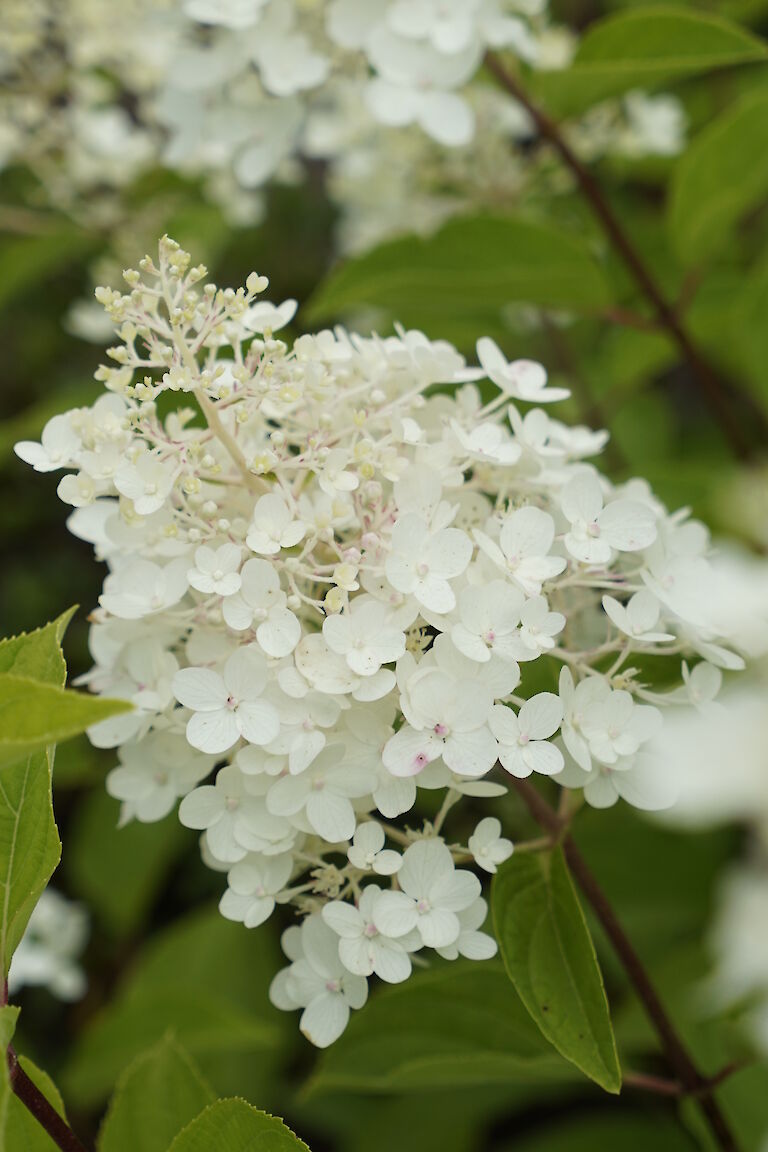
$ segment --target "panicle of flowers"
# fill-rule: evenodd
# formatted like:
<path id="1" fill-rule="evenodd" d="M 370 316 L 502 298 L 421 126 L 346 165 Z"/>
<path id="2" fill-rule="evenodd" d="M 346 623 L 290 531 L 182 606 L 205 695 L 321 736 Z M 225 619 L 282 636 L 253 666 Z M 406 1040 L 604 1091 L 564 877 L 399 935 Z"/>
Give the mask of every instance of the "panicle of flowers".
<path id="1" fill-rule="evenodd" d="M 507 360 L 492 339 L 478 341 L 479 367 L 469 366 L 453 346 L 412 331 L 366 337 L 338 328 L 281 340 L 297 305 L 263 300 L 267 279 L 253 272 L 240 290 L 217 288 L 169 238 L 125 275 L 126 289 L 97 292 L 119 336 L 97 376 L 106 391 L 94 404 L 52 418 L 38 443 L 20 442 L 15 452 L 38 471 L 66 470 L 57 492 L 72 509 L 68 525 L 109 568 L 92 620 L 90 690 L 132 700 L 134 710 L 92 728 L 93 743 L 118 750 L 106 787 L 122 801 L 122 820 L 158 821 L 178 805 L 181 822 L 200 831 L 203 859 L 228 877 L 220 911 L 250 928 L 264 922 L 278 904 L 292 904 L 301 920 L 284 934 L 289 965 L 272 985 L 275 1004 L 302 1011 L 301 1028 L 316 1045 L 331 1044 L 366 997 L 369 976 L 392 982 L 407 979 L 416 953 L 484 958 L 496 945 L 481 929 L 487 911 L 477 874 L 493 873 L 513 849 L 496 816 L 485 816 L 463 844 L 445 836 L 446 817 L 464 796 L 481 803 L 505 792 L 505 781 L 537 773 L 579 790 L 598 808 L 624 800 L 649 810 L 669 803 L 671 775 L 651 751 L 664 708 L 688 697 L 668 684 L 718 680 L 706 670 L 742 666 L 720 620 L 707 558 L 708 532 L 683 510 L 670 515 L 641 479 L 615 486 L 590 463 L 608 436 L 555 419 L 550 407 L 567 396 L 536 362 Z M 647 655 L 675 661 L 660 688 Z M 432 818 L 404 823 L 419 799 Z"/>

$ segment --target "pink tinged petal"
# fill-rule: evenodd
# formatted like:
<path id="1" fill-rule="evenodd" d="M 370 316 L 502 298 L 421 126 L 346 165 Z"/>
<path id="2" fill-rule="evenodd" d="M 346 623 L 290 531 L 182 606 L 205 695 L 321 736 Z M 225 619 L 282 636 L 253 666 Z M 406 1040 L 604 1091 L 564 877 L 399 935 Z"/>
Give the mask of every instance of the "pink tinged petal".
<path id="1" fill-rule="evenodd" d="M 429 889 L 429 900 L 434 906 L 454 912 L 462 911 L 474 903 L 481 894 L 481 883 L 474 873 L 462 869 L 449 873 L 444 873 Z"/>
<path id="2" fill-rule="evenodd" d="M 450 635 L 455 647 L 464 655 L 477 662 L 484 663 L 490 660 L 491 656 L 490 650 L 482 638 L 467 629 L 464 624 L 458 623 L 452 627 Z"/>
<path id="3" fill-rule="evenodd" d="M 209 785 L 205 785 L 188 794 L 182 801 L 179 808 L 179 820 L 186 827 L 198 830 L 206 829 L 214 822 L 220 818 L 224 811 L 225 801 L 221 790 Z"/>
<path id="4" fill-rule="evenodd" d="M 235 745 L 240 737 L 240 727 L 234 714 L 230 709 L 222 708 L 215 712 L 197 712 L 189 720 L 186 727 L 187 740 L 191 746 L 203 752 L 217 754 L 225 752 Z"/>
<path id="5" fill-rule="evenodd" d="M 651 545 L 657 537 L 656 519 L 653 512 L 648 506 L 637 501 L 621 499 L 609 504 L 598 517 L 601 532 L 612 546 L 621 551 L 635 551 L 643 549 Z"/>
<path id="6" fill-rule="evenodd" d="M 249 743 L 262 746 L 270 743 L 277 738 L 280 732 L 280 723 L 279 716 L 274 706 L 267 701 L 260 700 L 242 702 L 236 710 L 236 721 L 242 735 Z"/>
<path id="7" fill-rule="evenodd" d="M 540 774 L 550 776 L 556 775 L 561 772 L 564 766 L 564 759 L 561 751 L 556 746 L 545 741 L 533 741 L 522 750 L 523 758 L 525 762 L 531 770 Z"/>
<path id="8" fill-rule="evenodd" d="M 418 731 L 405 724 L 398 732 L 389 739 L 383 750 L 382 757 L 384 765 L 392 775 L 400 777 L 414 776 L 421 772 L 425 766 L 441 754 L 443 742 L 427 731 Z"/>
<path id="9" fill-rule="evenodd" d="M 315 998 L 305 1009 L 300 1019 L 300 1029 L 303 1035 L 318 1048 L 326 1048 L 341 1036 L 349 1021 L 350 1009 L 341 993 L 328 991 Z"/>
<path id="10" fill-rule="evenodd" d="M 212 670 L 201 668 L 188 668 L 177 671 L 172 682 L 172 689 L 179 703 L 198 712 L 210 712 L 218 710 L 226 706 L 228 693 L 222 677 Z"/>
<path id="11" fill-rule="evenodd" d="M 453 943 L 458 939 L 460 932 L 460 923 L 458 917 L 451 911 L 441 908 L 434 908 L 419 916 L 417 926 L 423 942 L 428 947 L 444 947 Z"/>
<path id="12" fill-rule="evenodd" d="M 501 745 L 499 751 L 499 761 L 504 769 L 511 775 L 519 779 L 523 779 L 527 777 L 531 774 L 532 769 L 530 765 L 524 757 L 522 748 L 518 745 Z"/>
<path id="13" fill-rule="evenodd" d="M 494 737 L 485 726 L 471 732 L 461 732 L 453 734 L 446 740 L 442 754 L 445 764 L 457 774 L 476 778 L 485 775 L 495 764 L 498 752 L 498 746 Z"/>
<path id="14" fill-rule="evenodd" d="M 528 739 L 539 740 L 545 739 L 553 735 L 560 726 L 563 716 L 563 704 L 559 696 L 548 692 L 538 694 L 527 701 L 522 705 L 519 715 L 519 723 L 521 731 Z"/>
<path id="15" fill-rule="evenodd" d="M 349 800 L 326 789 L 310 792 L 306 804 L 307 819 L 317 834 L 330 843 L 338 843 L 352 838 L 356 823 L 354 810 Z"/>
<path id="16" fill-rule="evenodd" d="M 374 923 L 379 932 L 390 938 L 400 938 L 415 928 L 419 917 L 415 901 L 403 892 L 393 891 L 385 891 L 377 900 L 374 912 Z"/>

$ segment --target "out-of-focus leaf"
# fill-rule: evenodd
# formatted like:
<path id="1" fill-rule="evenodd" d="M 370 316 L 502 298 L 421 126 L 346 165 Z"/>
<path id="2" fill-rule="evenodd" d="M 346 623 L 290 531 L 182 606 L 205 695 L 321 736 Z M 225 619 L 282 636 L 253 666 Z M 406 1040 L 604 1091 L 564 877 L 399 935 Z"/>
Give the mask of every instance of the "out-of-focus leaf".
<path id="1" fill-rule="evenodd" d="M 170 927 L 150 942 L 104 1010 L 91 1021 L 78 1040 L 63 1077 L 65 1096 L 78 1106 L 91 1106 L 103 1101 L 126 1066 L 170 1031 L 197 1060 L 215 1053 L 275 1052 L 280 1045 L 287 1019 L 270 1005 L 267 994 L 269 982 L 278 965 L 269 934 L 248 932 L 224 919 L 217 910 L 206 909 Z"/>
<path id="2" fill-rule="evenodd" d="M 743 369 L 749 376 L 764 405 L 768 406 L 768 322 L 768 258 L 764 258 L 749 274 L 735 300 L 730 314 L 731 332 L 731 343 L 736 350 Z"/>
<path id="3" fill-rule="evenodd" d="M 768 86 L 748 94 L 715 120 L 694 141 L 676 164 L 670 189 L 668 219 L 670 238 L 682 260 L 690 263 L 709 259 L 727 246 L 732 228 L 750 208 L 764 201 L 768 191 Z"/>
<path id="4" fill-rule="evenodd" d="M 379 990 L 362 1013 L 354 1015 L 342 1037 L 322 1054 L 310 1084 L 313 1091 L 334 1089 L 364 1092 L 417 1092 L 439 1087 L 497 1084 L 518 1081 L 567 1081 L 574 1074 L 537 1029 L 500 964 L 458 964 L 409 979 L 408 983 Z"/>
<path id="5" fill-rule="evenodd" d="M 591 105 L 634 88 L 654 87 L 676 79 L 735 65 L 768 60 L 768 53 L 764 42 L 744 29 L 715 15 L 669 7 L 642 4 L 633 10 L 609 16 L 591 25 L 583 37 L 572 65 L 564 70 L 537 73 L 532 82 L 534 91 L 556 114 L 578 114 Z"/>
<path id="6" fill-rule="evenodd" d="M 0 1134 L 2 1134 L 6 1124 L 12 1092 L 7 1057 L 7 1050 L 14 1034 L 19 1013 L 18 1007 L 3 1004 L 0 1008 Z"/>
<path id="7" fill-rule="evenodd" d="M 409 327 L 423 327 L 428 333 L 454 337 L 454 326 L 472 324 L 478 337 L 489 319 L 496 323 L 510 303 L 528 303 L 589 313 L 599 312 L 611 302 L 611 290 L 600 265 L 579 237 L 548 224 L 500 216 L 484 215 L 454 219 L 427 240 L 411 236 L 389 242 L 358 258 L 342 263 L 319 288 L 304 312 L 311 320 L 325 320 L 366 306 L 376 308 Z"/>
<path id="8" fill-rule="evenodd" d="M 516 1139 L 512 1145 L 504 1146 L 503 1152 L 610 1152 L 677 1152 L 696 1152 L 697 1144 L 670 1115 L 661 1112 L 628 1110 L 618 1116 L 606 1111 L 574 1116 L 547 1125 L 530 1136 Z"/>
<path id="9" fill-rule="evenodd" d="M 73 607 L 48 624 L 32 632 L 0 640 L 0 673 L 9 673 L 41 681 L 63 688 L 66 680 L 66 665 L 61 648 L 63 636 L 76 608 Z"/>
<path id="10" fill-rule="evenodd" d="M 309 1152 L 308 1146 L 286 1127 L 281 1120 L 257 1109 L 240 1099 L 219 1100 L 210 1106 L 177 1135 L 167 1152 L 211 1152 L 215 1149 L 220 1149 L 224 1152 Z"/>
<path id="11" fill-rule="evenodd" d="M 121 1078 L 111 1102 L 100 1133 L 98 1145 L 99 1152 L 165 1152 L 174 1137 L 216 1098 L 189 1056 L 173 1037 L 167 1035 L 160 1043 L 133 1062 Z"/>
<path id="12" fill-rule="evenodd" d="M 0 1128 L 0 1147 L 11 1152 L 16 1149 L 25 1152 L 54 1152 L 58 1146 L 20 1100 L 14 1094 L 10 1099 L 4 1131 Z M 60 1094 L 50 1077 L 24 1056 L 19 1056 L 19 1063 L 31 1080 L 62 1118 L 66 1119 L 64 1107 Z"/>
<path id="13" fill-rule="evenodd" d="M 119 804 L 98 785 L 79 805 L 68 831 L 67 850 L 64 868 L 72 891 L 84 900 L 109 931 L 119 938 L 130 935 L 141 923 L 174 861 L 191 839 L 190 831 L 181 825 L 175 813 L 156 823 L 144 824 L 135 821 L 118 829 Z"/>
<path id="14" fill-rule="evenodd" d="M 621 1074 L 605 991 L 594 948 L 561 848 L 548 853 L 512 856 L 494 876 L 491 901 L 496 934 L 508 975 L 526 1008 L 542 1032 L 558 1051 L 608 1092 L 618 1093 L 621 1086 Z"/>
<path id="15" fill-rule="evenodd" d="M 60 859 L 61 846 L 53 814 L 51 787 L 52 752 L 43 749 L 1 769 L 0 775 L 0 979 L 7 975 L 12 955 L 22 936 L 31 913 Z"/>
<path id="16" fill-rule="evenodd" d="M 22 295 L 72 263 L 84 257 L 98 245 L 98 238 L 83 229 L 68 227 L 31 236 L 6 238 L 0 247 L 0 309 L 11 300 L 18 300 Z"/>

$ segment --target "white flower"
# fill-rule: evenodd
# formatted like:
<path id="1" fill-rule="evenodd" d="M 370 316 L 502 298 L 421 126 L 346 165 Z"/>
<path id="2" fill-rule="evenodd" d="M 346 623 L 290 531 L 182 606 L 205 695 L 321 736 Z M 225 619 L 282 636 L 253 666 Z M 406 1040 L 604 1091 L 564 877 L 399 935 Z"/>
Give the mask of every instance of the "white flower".
<path id="1" fill-rule="evenodd" d="M 172 731 L 152 731 L 140 742 L 123 744 L 118 753 L 120 765 L 108 774 L 106 784 L 109 794 L 122 801 L 121 824 L 134 818 L 142 822 L 151 822 L 163 819 L 174 807 L 177 799 L 189 792 L 213 767 L 213 758 L 191 751 L 185 739 Z"/>
<path id="2" fill-rule="evenodd" d="M 612 806 L 621 798 L 639 810 L 658 811 L 670 807 L 677 798 L 678 786 L 671 765 L 655 754 L 642 751 L 635 755 L 620 758 L 610 765 L 596 763 L 591 771 L 586 773 L 576 766 L 566 767 L 561 781 L 566 787 L 583 787 L 585 800 L 594 808 L 607 808 Z"/>
<path id="3" fill-rule="evenodd" d="M 538 595 L 544 582 L 553 578 L 562 572 L 566 566 L 565 558 L 548 555 L 554 541 L 555 525 L 551 515 L 534 506 L 527 506 L 514 512 L 503 521 L 498 545 L 485 534 L 475 529 L 475 535 L 479 545 L 500 568 L 509 573 L 512 578 L 528 596 Z"/>
<path id="4" fill-rule="evenodd" d="M 555 646 L 554 637 L 562 631 L 567 621 L 563 614 L 550 611 L 545 596 L 533 596 L 522 606 L 519 631 L 516 639 L 515 650 L 516 659 L 520 661 L 535 659 L 543 652 L 549 651 Z"/>
<path id="5" fill-rule="evenodd" d="M 619 499 L 603 507 L 603 496 L 598 479 L 592 473 L 584 473 L 571 480 L 562 493 L 561 508 L 571 526 L 564 538 L 565 546 L 573 557 L 586 564 L 597 565 L 608 564 L 613 549 L 620 551 L 638 551 L 651 545 L 656 537 L 655 517 L 650 507 L 635 500 Z"/>
<path id="6" fill-rule="evenodd" d="M 247 928 L 257 927 L 268 919 L 275 907 L 275 897 L 281 893 L 290 878 L 293 868 L 293 856 L 288 854 L 263 857 L 253 853 L 234 864 L 227 876 L 228 886 L 219 903 L 220 912 L 228 919 L 244 923 Z"/>
<path id="7" fill-rule="evenodd" d="M 280 727 L 278 713 L 272 704 L 261 698 L 267 683 L 267 665 L 256 645 L 249 645 L 235 652 L 227 661 L 222 675 L 207 668 L 188 668 L 180 670 L 174 678 L 173 689 L 178 702 L 194 711 L 186 726 L 187 739 L 192 746 L 204 752 L 219 753 L 227 751 L 242 737 L 252 744 L 266 745 L 276 738 Z"/>
<path id="8" fill-rule="evenodd" d="M 681 668 L 685 687 L 681 691 L 689 702 L 699 711 L 705 713 L 710 712 L 720 707 L 716 702 L 716 698 L 720 691 L 723 679 L 721 670 L 705 661 L 698 662 L 692 670 L 684 660 Z"/>
<path id="9" fill-rule="evenodd" d="M 293 817 L 300 813 L 304 814 L 309 828 L 331 844 L 350 840 L 354 834 L 356 823 L 355 811 L 351 801 L 369 794 L 375 785 L 375 777 L 370 770 L 351 761 L 344 761 L 344 746 L 330 745 L 325 748 L 304 771 L 297 775 L 284 775 L 272 785 L 267 797 L 268 810 L 277 815 Z"/>
<path id="10" fill-rule="evenodd" d="M 245 858 L 248 852 L 261 852 L 276 844 L 280 847 L 291 847 L 289 823 L 267 810 L 258 780 L 244 775 L 237 767 L 229 765 L 217 773 L 215 785 L 204 785 L 193 790 L 182 800 L 179 810 L 179 817 L 184 826 L 205 831 L 208 845 L 215 858 L 226 863 L 234 863 Z"/>
<path id="11" fill-rule="evenodd" d="M 394 776 L 413 776 L 419 773 L 437 757 L 441 757 L 446 765 L 458 774 L 473 777 L 485 775 L 495 763 L 497 751 L 496 742 L 487 726 L 492 703 L 491 692 L 477 681 L 455 679 L 443 671 L 434 668 L 428 670 L 409 688 L 407 700 L 403 698 L 402 705 L 408 722 L 390 738 L 383 750 L 383 764 Z"/>
<path id="12" fill-rule="evenodd" d="M 461 956 L 467 959 L 479 961 L 493 958 L 497 951 L 496 941 L 489 935 L 478 930 L 487 917 L 487 903 L 481 896 L 467 908 L 458 913 L 460 929 L 458 938 L 453 943 L 436 948 L 439 955 L 448 960 L 454 960 Z"/>
<path id="13" fill-rule="evenodd" d="M 338 937 L 325 923 L 320 915 L 315 914 L 307 918 L 300 927 L 289 928 L 283 935 L 283 949 L 294 963 L 276 975 L 270 988 L 270 999 L 281 1010 L 303 1009 L 300 1024 L 301 1032 L 317 1047 L 324 1048 L 333 1043 L 343 1032 L 349 1020 L 350 1009 L 361 1009 L 367 998 L 367 980 L 347 971 L 339 956 Z"/>
<path id="14" fill-rule="evenodd" d="M 502 825 L 500 821 L 493 817 L 486 817 L 478 823 L 473 834 L 468 839 L 468 848 L 478 866 L 490 873 L 496 873 L 498 865 L 502 863 L 512 855 L 513 845 L 511 841 L 501 836 Z"/>
<path id="15" fill-rule="evenodd" d="M 184 0 L 184 12 L 190 18 L 205 24 L 218 25 L 237 30 L 245 29 L 259 21 L 261 11 L 270 0 Z"/>
<path id="16" fill-rule="evenodd" d="M 492 654 L 508 661 L 515 660 L 516 648 L 512 638 L 516 636 L 521 611 L 525 602 L 522 593 L 500 580 L 494 580 L 484 586 L 481 592 L 476 586 L 471 585 L 463 589 L 458 599 L 459 622 L 453 625 L 450 633 L 454 644 L 469 659 L 482 663 L 490 660 Z"/>
<path id="17" fill-rule="evenodd" d="M 239 571 L 241 559 L 241 550 L 236 544 L 226 543 L 215 549 L 205 546 L 199 547 L 195 553 L 195 567 L 190 569 L 187 574 L 190 586 L 203 593 L 219 595 L 223 597 L 231 596 L 238 592 L 241 586 L 241 577 Z"/>
<path id="18" fill-rule="evenodd" d="M 367 821 L 358 825 L 355 831 L 352 843 L 347 852 L 348 859 L 353 866 L 367 872 L 371 870 L 380 875 L 391 875 L 397 872 L 401 864 L 401 855 L 393 850 L 384 848 L 385 834 L 381 826 L 374 821 Z"/>
<path id="19" fill-rule="evenodd" d="M 468 565 L 472 554 L 472 545 L 468 535 L 459 529 L 445 528 L 431 533 L 425 520 L 416 514 L 407 513 L 398 519 L 392 531 L 391 540 L 392 549 L 385 562 L 386 575 L 393 588 L 407 595 L 413 595 L 420 604 L 434 612 L 450 612 L 457 601 L 449 581 L 462 574 Z"/>
<path id="20" fill-rule="evenodd" d="M 166 463 L 158 456 L 150 452 L 143 452 L 135 462 L 126 462 L 119 467 L 115 474 L 115 486 L 118 492 L 133 502 L 135 512 L 141 516 L 149 516 L 163 507 L 174 485 L 177 469 L 173 462 Z"/>
<path id="21" fill-rule="evenodd" d="M 660 609 L 658 600 L 650 591 L 642 590 L 633 595 L 625 606 L 614 598 L 607 595 L 603 597 L 602 602 L 605 612 L 620 631 L 634 640 L 646 643 L 673 641 L 675 637 L 671 634 L 654 630 L 658 622 Z"/>
<path id="22" fill-rule="evenodd" d="M 252 522 L 246 540 L 248 547 L 253 551 L 261 555 L 276 555 L 281 549 L 293 547 L 305 536 L 305 525 L 299 520 L 294 520 L 290 511 L 284 500 L 277 494 L 270 493 L 259 498 L 254 507 Z"/>
<path id="23" fill-rule="evenodd" d="M 560 726 L 563 716 L 563 705 L 561 699 L 552 693 L 544 692 L 533 696 L 522 705 L 517 716 L 511 708 L 495 704 L 491 714 L 490 727 L 499 742 L 499 759 L 503 767 L 512 775 L 518 778 L 524 778 L 535 772 L 548 776 L 555 775 L 562 770 L 564 762 L 562 754 L 556 746 L 548 742 Z"/>
<path id="24" fill-rule="evenodd" d="M 462 429 L 458 422 L 454 420 L 451 424 L 454 434 L 465 453 L 473 459 L 503 466 L 511 466 L 521 458 L 521 447 L 507 435 L 501 426 L 490 422 L 476 425 L 468 433 Z"/>
<path id="25" fill-rule="evenodd" d="M 387 937 L 401 938 L 416 929 L 424 945 L 431 947 L 445 947 L 457 941 L 462 928 L 457 914 L 469 907 L 480 896 L 480 883 L 473 873 L 456 869 L 450 852 L 441 839 L 419 840 L 406 849 L 398 876 L 400 891 L 384 891 L 377 900 L 375 913 L 377 929 Z"/>
<path id="26" fill-rule="evenodd" d="M 361 597 L 354 601 L 348 612 L 327 617 L 323 624 L 323 636 L 328 647 L 334 652 L 344 657 L 349 668 L 359 676 L 371 676 L 379 670 L 382 664 L 395 662 L 405 652 L 405 635 L 401 628 L 391 622 L 392 615 L 385 605 L 373 598 Z"/>
<path id="27" fill-rule="evenodd" d="M 560 692 L 564 713 L 562 732 L 565 745 L 579 766 L 585 770 L 592 770 L 592 757 L 604 765 L 615 765 L 620 757 L 631 757 L 648 740 L 658 732 L 662 718 L 657 708 L 647 705 L 635 705 L 630 692 L 614 689 L 599 675 L 589 676 L 574 687 L 573 677 L 567 668 L 563 668 L 560 677 Z"/>
<path id="28" fill-rule="evenodd" d="M 18 442 L 14 447 L 14 451 L 19 458 L 33 467 L 37 472 L 48 472 L 71 466 L 76 459 L 81 447 L 80 438 L 72 426 L 69 414 L 53 416 L 44 427 L 41 438 L 42 443 L 27 441 Z"/>
<path id="29" fill-rule="evenodd" d="M 339 938 L 339 956 L 346 969 L 355 974 L 366 977 L 375 974 L 388 983 L 398 983 L 408 978 L 411 972 L 411 963 L 405 943 L 419 947 L 421 942 L 418 936 L 412 941 L 399 932 L 400 939 L 394 938 L 381 931 L 376 922 L 377 911 L 385 894 L 376 884 L 369 884 L 363 889 L 356 907 L 342 901 L 333 901 L 325 905 L 322 912 L 323 919 Z"/>
<path id="30" fill-rule="evenodd" d="M 139 558 L 131 558 L 128 562 L 109 575 L 104 582 L 104 591 L 99 598 L 100 605 L 113 615 L 126 620 L 137 620 L 145 616 L 164 611 L 178 603 L 187 591 L 188 585 L 187 570 L 189 565 L 184 559 L 175 560 L 164 566 Z"/>
<path id="31" fill-rule="evenodd" d="M 241 582 L 240 592 L 224 600 L 222 610 L 225 622 L 236 631 L 244 631 L 256 625 L 256 638 L 259 645 L 268 656 L 279 658 L 289 655 L 301 639 L 301 627 L 297 618 L 286 606 L 286 594 L 281 590 L 279 576 L 271 564 L 265 560 L 251 559 L 246 562 L 240 574 Z"/>
<path id="32" fill-rule="evenodd" d="M 515 399 L 537 404 L 557 401 L 570 397 L 570 390 L 562 388 L 547 388 L 547 373 L 540 364 L 527 360 L 508 362 L 495 342 L 489 338 L 482 338 L 477 343 L 478 358 L 488 378 L 506 394 Z"/>

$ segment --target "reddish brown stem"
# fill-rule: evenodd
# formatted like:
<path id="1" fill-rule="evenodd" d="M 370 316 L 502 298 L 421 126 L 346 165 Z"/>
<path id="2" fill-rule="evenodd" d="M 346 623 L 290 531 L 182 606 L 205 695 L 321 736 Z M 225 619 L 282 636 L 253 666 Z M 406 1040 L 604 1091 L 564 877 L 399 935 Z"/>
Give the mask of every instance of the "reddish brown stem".
<path id="1" fill-rule="evenodd" d="M 40 1125 L 48 1134 L 55 1145 L 64 1152 L 87 1152 L 86 1148 L 29 1077 L 21 1066 L 13 1048 L 9 1045 L 7 1059 L 11 1086 L 14 1093 Z"/>
<path id="2" fill-rule="evenodd" d="M 739 1152 L 734 1137 L 713 1093 L 713 1083 L 699 1072 L 668 1015 L 643 964 L 617 918 L 609 901 L 568 832 L 568 821 L 559 815 L 527 780 L 513 780 L 516 789 L 536 821 L 553 839 L 561 844 L 571 872 L 592 907 L 657 1033 L 670 1066 L 686 1094 L 697 1099 L 719 1148 L 724 1152 Z"/>
<path id="3" fill-rule="evenodd" d="M 752 441 L 733 409 L 730 392 L 698 351 L 681 322 L 676 309 L 668 302 L 650 270 L 631 241 L 596 181 L 568 144 L 555 121 L 533 102 L 517 76 L 506 68 L 497 56 L 487 52 L 486 65 L 499 84 L 525 108 L 541 136 L 549 142 L 576 180 L 598 222 L 640 289 L 652 307 L 660 326 L 667 332 L 698 381 L 701 391 L 736 455 L 742 459 L 750 459 L 754 454 Z M 764 443 L 768 442 L 768 426 L 762 413 L 751 403 L 751 399 L 740 394 L 740 398 L 747 403 L 753 425 Z"/>

